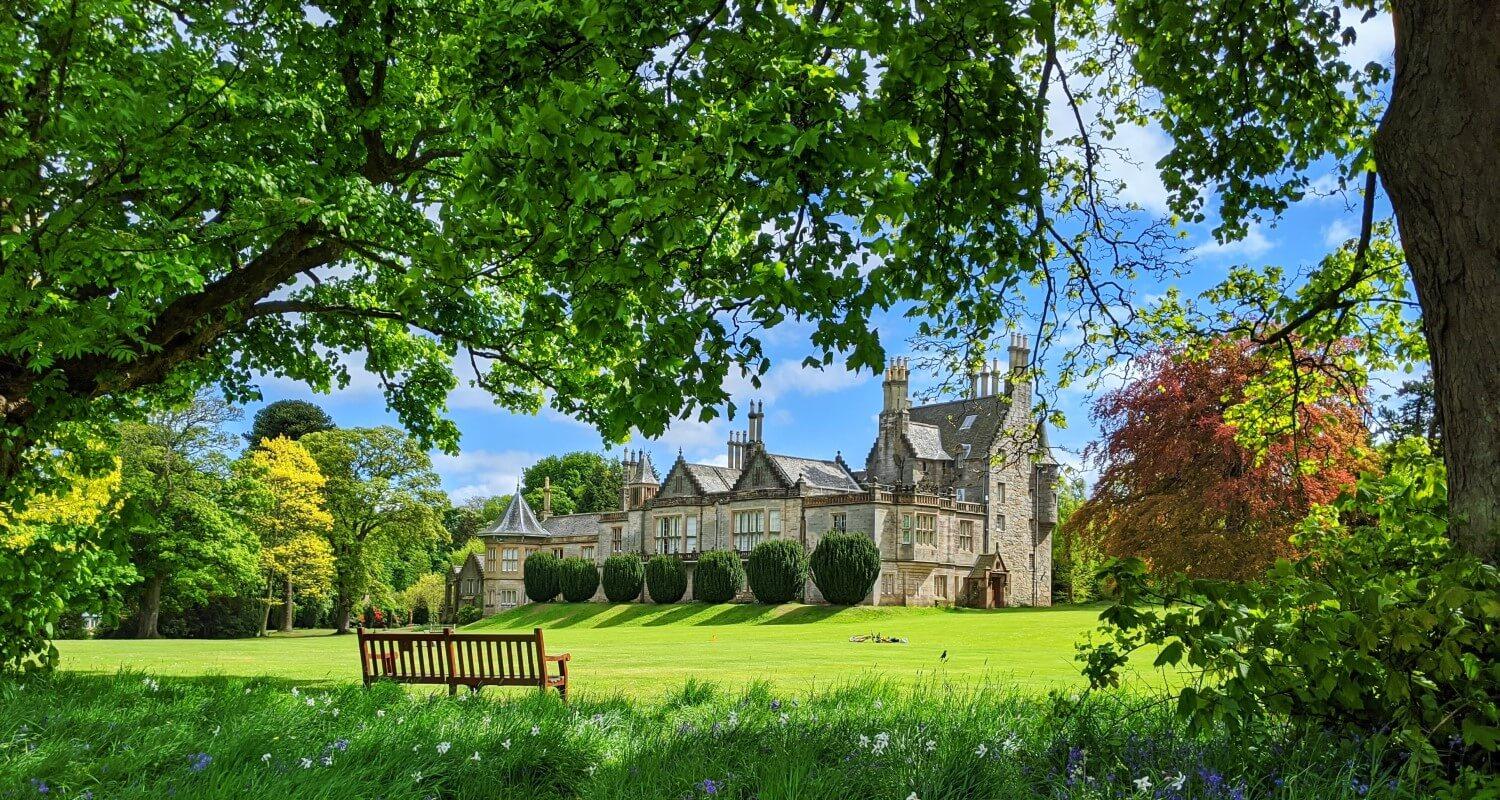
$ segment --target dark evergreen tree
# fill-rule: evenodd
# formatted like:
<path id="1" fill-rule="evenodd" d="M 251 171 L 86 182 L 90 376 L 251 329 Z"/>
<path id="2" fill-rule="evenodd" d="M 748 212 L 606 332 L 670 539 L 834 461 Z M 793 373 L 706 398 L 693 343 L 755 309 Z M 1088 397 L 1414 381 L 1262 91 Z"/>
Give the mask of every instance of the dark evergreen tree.
<path id="1" fill-rule="evenodd" d="M 722 550 L 715 550 L 701 554 L 695 574 L 694 587 L 694 596 L 696 600 L 708 603 L 727 603 L 736 596 L 744 585 L 745 579 L 745 572 L 738 553 Z"/>
<path id="2" fill-rule="evenodd" d="M 598 590 L 600 582 L 598 567 L 592 560 L 576 556 L 563 559 L 560 564 L 560 585 L 562 596 L 567 602 L 574 603 L 586 602 L 592 598 Z"/>
<path id="3" fill-rule="evenodd" d="M 758 544 L 752 551 L 749 557 L 746 572 L 750 589 L 760 603 L 781 604 L 800 598 L 803 593 L 808 573 L 808 557 L 805 549 L 799 541 L 791 539 L 772 539 Z"/>
<path id="4" fill-rule="evenodd" d="M 561 560 L 550 552 L 538 551 L 527 557 L 524 563 L 524 584 L 527 597 L 534 602 L 548 602 L 557 597 L 560 591 Z"/>
<path id="5" fill-rule="evenodd" d="M 685 567 L 677 556 L 657 555 L 648 562 L 645 569 L 646 583 L 652 602 L 666 604 L 675 603 L 681 600 L 685 593 L 687 584 Z"/>
<path id="6" fill-rule="evenodd" d="M 823 536 L 810 559 L 813 581 L 827 602 L 837 605 L 855 605 L 862 601 L 869 593 L 879 575 L 880 567 L 880 553 L 873 540 L 867 534 L 830 532 Z"/>
<path id="7" fill-rule="evenodd" d="M 258 411 L 254 417 L 251 430 L 245 437 L 253 448 L 265 439 L 271 439 L 283 436 L 296 441 L 307 434 L 330 430 L 336 427 L 330 416 L 316 404 L 300 400 L 281 400 L 269 404 Z"/>
<path id="8" fill-rule="evenodd" d="M 602 582 L 606 598 L 613 603 L 633 602 L 639 599 L 645 580 L 643 563 L 638 557 L 622 553 L 613 555 L 606 559 L 603 569 Z"/>

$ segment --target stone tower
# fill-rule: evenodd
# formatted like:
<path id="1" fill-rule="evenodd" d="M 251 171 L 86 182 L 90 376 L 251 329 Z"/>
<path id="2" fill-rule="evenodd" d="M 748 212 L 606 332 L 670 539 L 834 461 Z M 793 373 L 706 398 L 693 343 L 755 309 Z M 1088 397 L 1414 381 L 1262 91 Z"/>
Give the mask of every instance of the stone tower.
<path id="1" fill-rule="evenodd" d="M 643 450 L 633 452 L 626 450 L 622 459 L 623 476 L 622 501 L 622 510 L 628 511 L 640 508 L 649 500 L 655 497 L 660 487 L 659 480 L 656 474 L 648 453 Z"/>
<path id="2" fill-rule="evenodd" d="M 913 483 L 912 467 L 901 447 L 910 423 L 909 368 L 906 358 L 895 358 L 888 367 L 882 384 L 883 403 L 879 418 L 879 431 L 876 445 L 866 465 L 870 479 L 883 485 L 909 485 Z"/>

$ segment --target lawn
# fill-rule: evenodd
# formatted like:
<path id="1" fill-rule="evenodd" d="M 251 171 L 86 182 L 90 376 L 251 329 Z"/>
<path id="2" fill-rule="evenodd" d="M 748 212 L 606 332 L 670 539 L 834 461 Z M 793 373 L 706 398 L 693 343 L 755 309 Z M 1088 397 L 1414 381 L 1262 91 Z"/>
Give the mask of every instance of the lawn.
<path id="1" fill-rule="evenodd" d="M 650 697 L 680 686 L 691 678 L 737 688 L 761 680 L 782 691 L 809 691 L 871 676 L 904 685 L 944 681 L 964 686 L 999 685 L 1039 694 L 1049 689 L 1083 685 L 1074 659 L 1074 645 L 1096 626 L 1098 608 L 1074 607 L 988 611 L 975 610 L 810 606 L 549 604 L 523 607 L 470 625 L 464 630 L 489 632 L 545 630 L 549 652 L 571 651 L 576 692 Z M 58 642 L 64 671 L 111 674 L 124 667 L 158 675 L 266 676 L 323 686 L 359 681 L 354 638 L 310 632 L 259 640 L 107 640 Z M 850 636 L 871 633 L 908 638 L 909 644 L 851 643 Z M 1145 671 L 1141 680 L 1159 683 L 1162 677 Z"/>

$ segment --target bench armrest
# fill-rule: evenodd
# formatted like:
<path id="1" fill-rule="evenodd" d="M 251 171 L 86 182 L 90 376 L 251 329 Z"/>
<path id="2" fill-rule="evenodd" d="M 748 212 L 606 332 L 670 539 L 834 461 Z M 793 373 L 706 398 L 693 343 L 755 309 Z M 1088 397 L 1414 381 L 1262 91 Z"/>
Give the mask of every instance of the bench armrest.
<path id="1" fill-rule="evenodd" d="M 545 661 L 550 662 L 565 662 L 571 660 L 571 653 L 564 653 L 559 655 L 551 655 L 545 656 Z"/>

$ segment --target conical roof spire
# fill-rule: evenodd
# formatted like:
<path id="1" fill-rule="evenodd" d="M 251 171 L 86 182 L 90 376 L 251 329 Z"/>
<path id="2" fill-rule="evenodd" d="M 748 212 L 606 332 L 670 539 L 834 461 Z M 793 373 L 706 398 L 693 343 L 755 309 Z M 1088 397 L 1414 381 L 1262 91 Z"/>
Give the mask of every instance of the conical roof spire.
<path id="1" fill-rule="evenodd" d="M 1048 436 L 1046 423 L 1044 419 L 1038 419 L 1036 431 L 1036 445 L 1038 453 L 1038 463 L 1042 465 L 1050 465 L 1054 466 L 1059 464 L 1052 454 Z"/>
<path id="2" fill-rule="evenodd" d="M 491 535 L 510 535 L 543 536 L 550 535 L 541 525 L 518 486 L 501 518 L 495 526 L 484 533 Z"/>

